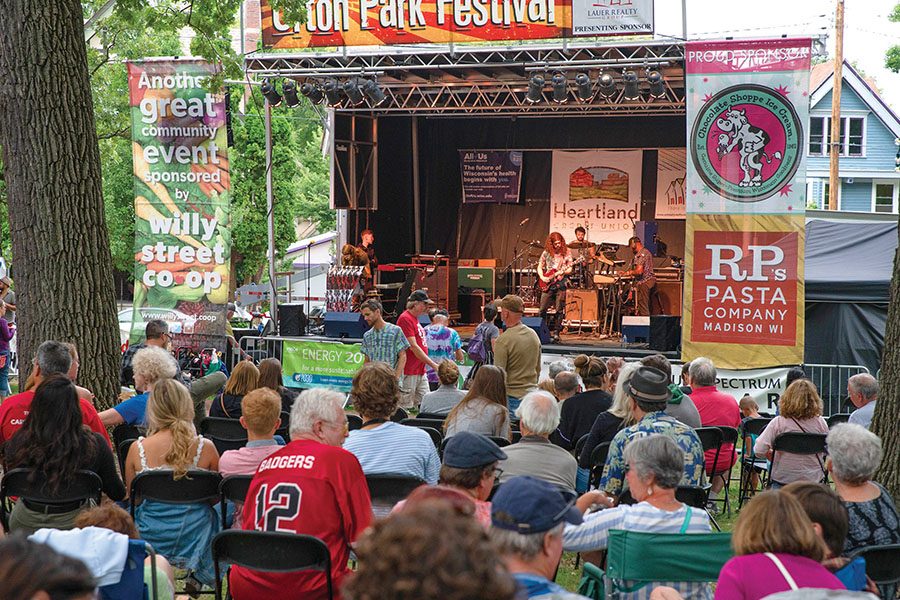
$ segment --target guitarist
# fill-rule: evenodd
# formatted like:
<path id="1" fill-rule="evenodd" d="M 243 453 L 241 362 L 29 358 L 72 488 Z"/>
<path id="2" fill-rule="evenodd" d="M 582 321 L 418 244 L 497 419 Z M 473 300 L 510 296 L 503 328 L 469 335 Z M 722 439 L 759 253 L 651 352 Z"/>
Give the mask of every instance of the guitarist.
<path id="1" fill-rule="evenodd" d="M 538 264 L 538 274 L 541 291 L 540 304 L 540 315 L 546 319 L 553 340 L 559 342 L 559 327 L 565 312 L 565 278 L 573 271 L 573 260 L 569 253 L 563 236 L 558 232 L 552 232 L 545 243 L 545 249 L 541 255 Z M 556 311 L 552 318 L 548 313 L 550 306 L 555 306 Z"/>

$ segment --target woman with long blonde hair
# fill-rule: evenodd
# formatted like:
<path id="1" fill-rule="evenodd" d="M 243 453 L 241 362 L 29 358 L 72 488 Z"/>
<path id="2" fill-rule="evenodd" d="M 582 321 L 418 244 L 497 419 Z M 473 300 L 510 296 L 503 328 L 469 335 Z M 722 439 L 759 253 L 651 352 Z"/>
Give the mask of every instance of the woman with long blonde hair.
<path id="1" fill-rule="evenodd" d="M 477 372 L 470 389 L 460 402 L 450 412 L 444 422 L 445 435 L 449 437 L 461 431 L 466 431 L 492 436 L 510 438 L 511 432 L 504 369 L 493 365 L 483 365 Z"/>

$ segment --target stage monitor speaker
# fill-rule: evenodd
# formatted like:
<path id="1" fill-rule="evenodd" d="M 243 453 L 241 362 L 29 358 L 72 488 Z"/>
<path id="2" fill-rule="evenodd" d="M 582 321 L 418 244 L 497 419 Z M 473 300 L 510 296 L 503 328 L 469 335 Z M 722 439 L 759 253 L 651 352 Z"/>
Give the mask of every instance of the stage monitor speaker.
<path id="1" fill-rule="evenodd" d="M 306 335 L 307 329 L 307 318 L 304 312 L 304 306 L 301 304 L 284 304 L 278 306 L 279 326 L 280 336 L 299 336 Z"/>
<path id="2" fill-rule="evenodd" d="M 654 221 L 637 221 L 635 224 L 635 236 L 640 238 L 645 248 L 649 250 L 651 254 L 655 256 L 657 251 L 657 246 L 656 239 L 658 232 L 658 224 Z"/>
<path id="3" fill-rule="evenodd" d="M 659 306 L 659 312 L 664 315 L 677 316 L 681 316 L 683 303 L 682 292 L 683 283 L 680 281 L 668 281 L 657 279 L 655 293 Z M 651 309 L 655 311 L 651 301 Z"/>
<path id="4" fill-rule="evenodd" d="M 485 303 L 485 294 L 460 294 L 458 297 L 458 303 L 460 315 L 460 322 L 468 324 L 480 324 L 483 319 L 483 307 Z"/>
<path id="5" fill-rule="evenodd" d="M 681 317 L 677 316 L 659 315 L 650 317 L 650 330 L 649 349 L 664 352 L 676 351 L 680 347 L 681 337 Z"/>
<path id="6" fill-rule="evenodd" d="M 550 337 L 550 332 L 545 320 L 541 317 L 522 317 L 522 323 L 537 333 L 540 340 L 541 344 L 549 344 L 551 340 Z"/>
<path id="7" fill-rule="evenodd" d="M 599 320 L 598 301 L 598 291 L 594 289 L 582 290 L 570 289 L 566 291 L 565 318 L 571 328 L 574 322 L 581 326 L 589 322 L 595 323 Z"/>
<path id="8" fill-rule="evenodd" d="M 332 311 L 325 314 L 325 336 L 332 338 L 343 338 L 362 339 L 364 332 L 369 328 L 361 314 L 356 312 L 336 312 Z"/>

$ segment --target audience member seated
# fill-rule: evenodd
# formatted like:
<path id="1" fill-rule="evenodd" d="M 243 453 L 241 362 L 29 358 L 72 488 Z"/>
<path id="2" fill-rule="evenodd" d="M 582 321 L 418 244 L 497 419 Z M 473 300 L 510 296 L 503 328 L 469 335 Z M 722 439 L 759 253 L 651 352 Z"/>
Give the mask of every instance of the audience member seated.
<path id="1" fill-rule="evenodd" d="M 678 384 L 670 383 L 669 388 L 672 395 L 666 407 L 666 413 L 692 428 L 701 428 L 701 416 L 691 396 L 684 393 Z M 672 370 L 671 364 L 661 353 L 642 358 L 640 364 L 656 368 L 668 375 L 671 382 Z"/>
<path id="2" fill-rule="evenodd" d="M 787 432 L 798 432 L 828 434 L 827 422 L 822 418 L 822 402 L 813 383 L 807 379 L 802 378 L 789 385 L 779 401 L 779 415 L 773 418 L 759 436 L 754 446 L 754 452 L 757 457 L 771 459 L 773 454 L 772 447 L 775 439 L 780 435 Z M 823 479 L 824 455 L 802 455 L 784 452 L 780 452 L 770 472 L 771 487 L 777 488 L 795 481 L 808 481 L 817 482 Z"/>
<path id="3" fill-rule="evenodd" d="M 256 366 L 250 360 L 244 360 L 237 363 L 229 377 L 222 392 L 215 397 L 210 407 L 209 413 L 211 417 L 237 419 L 241 417 L 241 401 L 244 395 L 257 388 L 260 374 Z"/>
<path id="4" fill-rule="evenodd" d="M 680 377 L 682 385 L 679 388 L 683 394 L 688 395 L 692 394 L 692 390 L 689 372 L 691 363 L 689 362 L 682 363 Z"/>
<path id="5" fill-rule="evenodd" d="M 136 475 L 143 472 L 161 469 L 171 469 L 175 480 L 184 479 L 190 469 L 218 470 L 219 456 L 213 444 L 195 433 L 193 422 L 193 404 L 188 391 L 183 385 L 172 379 L 163 379 L 155 383 L 147 404 L 148 436 L 140 437 L 130 446 L 125 465 L 125 480 L 129 490 Z M 199 584 L 214 585 L 214 576 L 211 552 L 212 539 L 219 529 L 219 519 L 208 504 L 175 504 L 152 500 L 145 500 L 137 506 L 135 522 L 143 538 L 175 566 L 192 570 L 187 586 L 198 590 Z M 135 358 L 135 373 L 137 377 L 139 356 L 150 349 L 140 351 Z"/>
<path id="6" fill-rule="evenodd" d="M 65 343 L 69 352 L 71 360 L 71 365 L 67 375 L 72 382 L 76 384 L 76 389 L 78 396 L 92 403 L 95 397 L 94 393 L 88 389 L 77 385 L 77 381 L 80 367 L 80 358 L 78 353 L 77 346 L 73 343 Z M 31 374 L 27 380 L 32 381 Z M 26 384 L 26 390 L 30 388 Z"/>
<path id="7" fill-rule="evenodd" d="M 46 545 L 30 541 L 20 536 L 14 536 L 0 541 L 0 598 L 7 600 L 92 600 L 96 597 L 96 583 L 90 571 L 82 562 L 59 553 Z"/>
<path id="8" fill-rule="evenodd" d="M 502 484 L 517 476 L 528 475 L 552 484 L 563 490 L 575 492 L 577 463 L 572 454 L 550 442 L 549 437 L 558 427 L 560 420 L 559 405 L 551 395 L 541 390 L 526 394 L 516 412 L 516 416 L 520 419 L 521 441 L 504 448 L 507 458 L 499 464 L 501 469 L 500 482 Z"/>
<path id="9" fill-rule="evenodd" d="M 785 387 L 789 387 L 794 381 L 802 379 L 809 380 L 809 378 L 803 368 L 798 366 L 790 368 L 787 373 L 785 379 Z"/>
<path id="10" fill-rule="evenodd" d="M 556 393 L 555 394 L 559 402 L 563 402 L 580 392 L 581 388 L 580 380 L 574 372 L 568 371 L 562 371 L 553 377 L 554 388 Z"/>
<path id="11" fill-rule="evenodd" d="M 149 346 L 138 351 L 131 362 L 135 386 L 140 393 L 125 400 L 114 407 L 100 413 L 100 418 L 105 426 L 112 427 L 124 423 L 139 426 L 146 426 L 146 409 L 149 396 L 155 385 L 160 381 L 173 379 L 178 371 L 177 363 L 171 353 L 161 347 Z"/>
<path id="12" fill-rule="evenodd" d="M 704 357 L 698 357 L 691 362 L 690 373 L 692 392 L 690 396 L 697 409 L 703 427 L 714 427 L 721 426 L 739 428 L 741 421 L 741 413 L 737 402 L 734 397 L 717 390 L 716 383 L 717 371 L 712 361 Z M 719 450 L 710 449 L 705 452 L 706 471 L 708 476 L 728 471 L 736 461 L 736 453 L 733 443 L 723 443 Z M 710 500 L 714 500 L 725 485 L 725 477 L 715 477 L 710 480 L 712 487 L 709 494 Z"/>
<path id="13" fill-rule="evenodd" d="M 497 549 L 516 582 L 519 592 L 517 598 L 548 600 L 578 600 L 586 597 L 568 592 L 554 581 L 563 549 L 563 533 L 566 523 L 577 525 L 582 523 L 582 513 L 551 484 L 528 476 L 514 478 L 502 485 L 494 496 L 491 512 L 492 520 L 490 535 Z"/>
<path id="14" fill-rule="evenodd" d="M 849 528 L 843 553 L 848 554 L 865 546 L 900 543 L 900 518 L 890 493 L 872 478 L 882 461 L 882 444 L 880 438 L 859 424 L 837 424 L 827 435 L 828 455 L 826 465 L 834 480 L 835 490 L 844 502 L 849 514 Z"/>
<path id="15" fill-rule="evenodd" d="M 101 479 L 103 492 L 116 501 L 125 497 L 125 489 L 116 471 L 114 457 L 107 442 L 101 435 L 84 428 L 75 385 L 64 374 L 43 379 L 35 391 L 28 415 L 22 427 L 4 447 L 4 471 L 19 468 L 37 469 L 47 480 L 46 491 L 52 495 L 62 494 L 73 481 L 77 471 L 84 469 L 95 472 Z M 74 526 L 75 517 L 87 504 L 78 501 L 66 504 L 46 504 L 20 498 L 15 504 L 9 518 L 10 531 L 28 535 L 41 528 L 69 529 Z"/>
<path id="16" fill-rule="evenodd" d="M 263 461 L 252 481 L 242 514 L 242 528 L 246 530 L 281 531 L 314 536 L 323 541 L 330 550 L 334 589 L 339 591 L 344 578 L 348 573 L 349 548 L 372 521 L 372 508 L 365 477 L 357 459 L 340 447 L 347 435 L 347 422 L 343 407 L 343 394 L 323 389 L 310 389 L 302 392 L 292 407 L 290 428 L 291 442 Z M 236 600 L 280 598 L 302 598 L 306 600 L 324 600 L 327 595 L 325 575 L 317 572 L 289 573 L 259 572 L 236 566 L 231 569 L 229 591 Z"/>
<path id="17" fill-rule="evenodd" d="M 434 486 L 422 485 L 415 488 L 407 497 L 396 504 L 391 511 L 391 515 L 396 512 L 414 509 L 422 504 L 439 500 L 450 506 L 457 514 L 474 519 L 476 518 L 476 507 L 474 498 L 458 488 L 438 484 Z"/>
<path id="18" fill-rule="evenodd" d="M 820 564 L 825 557 L 825 544 L 816 533 L 812 523 L 797 500 L 783 491 L 774 490 L 761 493 L 750 500 L 742 510 L 736 522 L 732 537 L 732 544 L 735 556 L 722 567 L 715 592 L 715 600 L 759 600 L 771 594 L 798 588 L 845 589 L 840 580 Z"/>
<path id="19" fill-rule="evenodd" d="M 451 410 L 444 422 L 445 436 L 450 437 L 461 431 L 468 431 L 490 436 L 510 438 L 511 433 L 504 370 L 493 365 L 482 365 L 472 381 L 472 386 L 457 406 Z"/>
<path id="20" fill-rule="evenodd" d="M 849 378 L 848 383 L 848 395 L 852 404 L 857 408 L 851 413 L 848 422 L 860 425 L 868 429 L 870 426 L 876 407 L 879 390 L 879 383 L 873 376 L 867 373 L 859 373 Z"/>
<path id="21" fill-rule="evenodd" d="M 749 394 L 745 394 L 739 402 L 739 407 L 742 416 L 741 425 L 742 430 L 750 419 L 761 418 L 758 403 Z M 748 467 L 741 467 L 750 471 L 750 490 L 757 490 L 759 483 L 759 473 L 766 464 L 764 460 L 760 465 L 755 465 Z M 748 449 L 751 453 L 759 436 L 755 432 L 744 436 L 742 448 Z"/>
<path id="22" fill-rule="evenodd" d="M 575 368 L 585 387 L 585 391 L 574 395 L 566 400 L 562 405 L 559 429 L 559 440 L 561 447 L 571 451 L 581 437 L 589 432 L 598 415 L 610 408 L 612 403 L 612 398 L 606 390 L 607 382 L 607 367 L 601 358 L 581 354 L 576 357 L 574 362 Z"/>
<path id="23" fill-rule="evenodd" d="M 45 341 L 37 349 L 32 365 L 33 387 L 21 393 L 10 396 L 0 404 L 0 446 L 11 439 L 22 426 L 29 413 L 30 407 L 35 394 L 35 388 L 46 378 L 59 375 L 65 376 L 71 368 L 71 357 L 65 344 L 55 341 Z M 102 435 L 107 444 L 110 444 L 107 431 L 92 403 L 86 399 L 80 398 L 79 403 L 83 423 L 93 431 Z"/>
<path id="24" fill-rule="evenodd" d="M 444 360 L 439 363 L 437 374 L 440 382 L 440 387 L 433 391 L 426 393 L 420 406 L 420 412 L 425 413 L 442 415 L 446 416 L 462 399 L 466 394 L 465 390 L 460 390 L 457 386 L 460 374 L 457 365 L 449 360 Z"/>
<path id="25" fill-rule="evenodd" d="M 398 409 L 400 398 L 400 388 L 394 371 L 387 363 L 371 362 L 363 365 L 353 378 L 351 394 L 354 400 L 354 405 L 363 420 L 362 428 L 350 432 L 343 445 L 344 449 L 352 453 L 359 461 L 365 474 L 393 474 L 420 478 L 430 484 L 437 484 L 440 468 L 440 461 L 434 443 L 428 433 L 418 428 L 404 425 L 391 421 L 391 417 Z"/>
<path id="26" fill-rule="evenodd" d="M 555 400 L 559 401 L 557 396 L 557 392 L 555 387 L 555 383 L 553 379 L 546 378 L 538 382 L 537 390 L 546 392 L 553 396 Z"/>
<path id="27" fill-rule="evenodd" d="M 666 374 L 652 367 L 640 366 L 633 374 L 623 389 L 632 401 L 632 415 L 637 423 L 619 431 L 612 440 L 601 480 L 599 486 L 609 497 L 617 497 L 623 488 L 625 473 L 624 447 L 632 438 L 658 433 L 665 435 L 673 439 L 684 454 L 684 472 L 681 485 L 701 485 L 704 469 L 704 457 L 701 443 L 692 429 L 664 412 L 671 394 L 668 387 L 669 383 Z"/>
<path id="28" fill-rule="evenodd" d="M 593 451 L 598 445 L 612 441 L 617 433 L 624 427 L 628 427 L 636 423 L 633 408 L 633 401 L 624 388 L 630 381 L 633 373 L 640 367 L 640 363 L 633 362 L 627 364 L 620 369 L 613 396 L 613 403 L 610 409 L 600 414 L 595 421 L 580 454 L 577 458 L 579 463 L 579 477 L 586 477 L 591 466 L 590 458 Z"/>
<path id="29" fill-rule="evenodd" d="M 822 564 L 837 577 L 849 591 L 869 591 L 878 594 L 877 586 L 866 577 L 865 561 L 861 556 L 853 559 L 841 556 L 845 543 L 849 527 L 848 512 L 841 499 L 831 488 L 823 484 L 807 482 L 794 482 L 784 487 L 782 492 L 792 495 L 799 503 L 811 521 L 817 533 L 824 543 L 826 548 L 825 559 Z"/>
<path id="30" fill-rule="evenodd" d="M 140 539 L 139 533 L 129 513 L 111 502 L 86 510 L 79 514 L 75 522 L 76 528 L 99 527 L 111 530 L 128 536 L 129 539 Z M 157 554 L 155 563 L 157 572 L 157 579 L 160 589 L 156 595 L 150 594 L 150 598 L 154 600 L 172 600 L 174 596 L 175 574 L 171 565 L 164 556 Z M 144 570 L 144 582 L 151 590 L 152 572 L 152 557 L 146 556 Z M 169 582 L 167 587 L 163 582 Z"/>
<path id="31" fill-rule="evenodd" d="M 242 426 L 247 430 L 248 442 L 243 448 L 224 452 L 219 460 L 219 471 L 223 477 L 234 475 L 253 475 L 261 461 L 281 447 L 274 438 L 275 433 L 281 425 L 281 397 L 268 387 L 255 389 L 242 397 L 241 404 L 242 415 L 239 420 Z"/>
<path id="32" fill-rule="evenodd" d="M 282 363 L 276 358 L 267 358 L 260 361 L 258 369 L 259 373 L 258 384 L 258 388 L 267 388 L 274 391 L 279 394 L 282 407 L 280 411 L 289 413 L 293 404 L 299 392 L 282 386 Z"/>
<path id="33" fill-rule="evenodd" d="M 611 357 L 606 359 L 605 363 L 608 371 L 608 376 L 607 391 L 612 394 L 615 389 L 616 384 L 621 368 L 627 364 L 622 357 Z"/>
<path id="34" fill-rule="evenodd" d="M 564 372 L 572 372 L 574 368 L 572 364 L 566 360 L 558 360 L 550 363 L 548 367 L 548 378 L 555 381 L 557 375 Z"/>
<path id="35" fill-rule="evenodd" d="M 428 600 L 461 599 L 472 600 L 514 600 L 516 589 L 515 583 L 500 560 L 485 531 L 469 517 L 459 514 L 448 501 L 431 499 L 414 504 L 410 499 L 410 505 L 402 511 L 376 523 L 359 541 L 356 548 L 359 563 L 356 571 L 347 581 L 342 590 L 345 600 L 396 600 L 405 599 Z"/>
<path id="36" fill-rule="evenodd" d="M 684 505 L 675 498 L 676 489 L 683 475 L 684 453 L 672 439 L 659 433 L 644 437 L 635 438 L 625 447 L 626 476 L 630 493 L 638 504 L 617 506 L 585 515 L 583 524 L 566 526 L 563 539 L 564 551 L 583 552 L 585 560 L 603 565 L 598 552 L 607 547 L 609 530 L 614 529 L 660 533 L 707 533 L 711 531 L 708 514 L 704 511 Z M 611 506 L 613 501 L 600 491 L 583 494 L 576 503 L 577 508 L 583 513 L 596 504 Z M 705 583 L 686 583 L 676 584 L 676 590 L 686 598 L 710 597 L 709 586 Z M 635 582 L 625 581 L 623 587 L 634 590 Z"/>

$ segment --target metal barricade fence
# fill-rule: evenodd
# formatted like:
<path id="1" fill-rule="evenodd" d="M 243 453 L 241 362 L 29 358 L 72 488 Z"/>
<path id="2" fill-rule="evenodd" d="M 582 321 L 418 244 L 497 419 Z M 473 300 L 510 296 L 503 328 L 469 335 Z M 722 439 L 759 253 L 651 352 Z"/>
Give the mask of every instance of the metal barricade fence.
<path id="1" fill-rule="evenodd" d="M 253 360 L 257 364 L 262 360 L 266 358 L 277 358 L 280 362 L 282 358 L 282 343 L 285 338 L 271 336 L 267 337 L 244 336 L 238 341 L 242 351 L 246 352 Z"/>
<path id="2" fill-rule="evenodd" d="M 866 366 L 851 365 L 803 364 L 803 368 L 810 380 L 816 385 L 823 402 L 823 415 L 827 417 L 835 413 L 852 412 L 855 407 L 845 405 L 845 401 L 848 397 L 847 382 L 851 376 L 861 373 L 870 373 Z"/>

